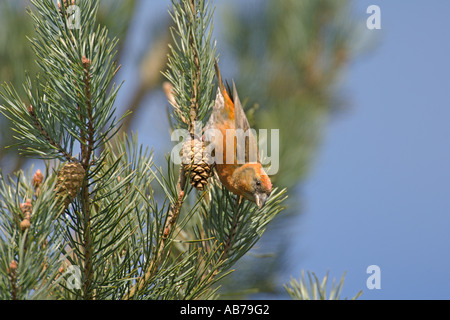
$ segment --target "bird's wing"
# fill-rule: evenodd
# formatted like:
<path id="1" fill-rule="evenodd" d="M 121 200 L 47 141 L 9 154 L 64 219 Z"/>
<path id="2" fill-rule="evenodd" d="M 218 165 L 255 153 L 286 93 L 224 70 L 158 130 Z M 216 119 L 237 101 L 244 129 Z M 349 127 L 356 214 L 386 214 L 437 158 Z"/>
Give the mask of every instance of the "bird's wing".
<path id="1" fill-rule="evenodd" d="M 259 162 L 259 158 L 257 140 L 255 131 L 250 127 L 249 123 L 240 101 L 234 81 L 233 82 L 233 99 L 235 110 L 235 125 L 236 129 L 241 129 L 242 129 L 242 133 L 238 130 L 237 130 L 237 134 L 244 134 L 245 138 L 245 162 Z"/>
<path id="2" fill-rule="evenodd" d="M 225 103 L 223 93 L 225 89 L 224 83 L 223 83 L 219 67 L 217 61 L 215 61 L 215 66 L 218 83 L 218 87 L 215 101 L 212 112 L 208 121 L 205 127 L 205 131 L 209 129 L 217 129 L 218 122 L 223 122 L 224 120 L 223 112 L 225 107 Z"/>
<path id="3" fill-rule="evenodd" d="M 234 146 L 240 152 L 237 152 L 238 162 L 240 164 L 251 162 L 260 162 L 259 158 L 256 135 L 254 131 L 250 127 L 249 123 L 242 106 L 237 91 L 234 81 L 233 82 L 233 93 L 225 91 L 225 86 L 222 79 L 219 67 L 216 60 L 215 65 L 218 84 L 218 90 L 212 113 L 205 127 L 205 131 L 209 129 L 216 129 L 220 126 L 222 128 L 226 127 L 235 131 L 238 143 Z M 223 139 L 225 139 L 227 135 L 223 132 Z M 228 94 L 226 99 L 223 94 Z M 225 127 L 223 123 L 228 123 Z M 208 133 L 211 134 L 212 130 Z M 230 126 L 230 120 L 232 121 Z"/>

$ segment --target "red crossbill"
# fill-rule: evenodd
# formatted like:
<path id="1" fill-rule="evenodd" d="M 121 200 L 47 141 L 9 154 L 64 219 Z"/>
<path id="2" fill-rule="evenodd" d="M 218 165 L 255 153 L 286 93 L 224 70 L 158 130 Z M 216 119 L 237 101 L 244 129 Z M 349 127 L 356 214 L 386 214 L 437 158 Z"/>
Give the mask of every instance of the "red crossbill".
<path id="1" fill-rule="evenodd" d="M 256 138 L 249 125 L 247 118 L 240 102 L 234 82 L 233 83 L 233 95 L 231 95 L 231 90 L 225 88 L 217 62 L 215 64 L 217 77 L 219 86 L 214 107 L 206 128 L 218 130 L 221 134 L 217 134 L 221 139 L 214 137 L 214 141 L 216 150 L 221 149 L 222 155 L 216 152 L 216 170 L 221 183 L 231 192 L 246 199 L 256 203 L 259 208 L 263 207 L 272 190 L 272 185 L 270 179 L 264 170 L 259 160 Z M 239 156 L 239 150 L 244 150 L 245 159 Z M 244 140 L 236 138 L 242 133 L 245 135 Z M 232 137 L 231 143 L 226 137 Z M 228 155 L 231 154 L 231 160 Z M 233 149 L 231 153 L 229 149 Z"/>

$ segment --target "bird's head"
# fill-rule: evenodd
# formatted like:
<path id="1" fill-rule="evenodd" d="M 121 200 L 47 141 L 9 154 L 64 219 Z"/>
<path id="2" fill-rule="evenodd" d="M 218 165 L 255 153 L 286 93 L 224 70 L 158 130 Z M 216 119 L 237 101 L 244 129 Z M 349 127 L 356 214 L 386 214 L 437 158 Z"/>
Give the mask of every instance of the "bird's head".
<path id="1" fill-rule="evenodd" d="M 262 208 L 266 202 L 272 191 L 272 185 L 271 181 L 269 177 L 264 170 L 261 164 L 257 163 L 253 164 L 247 163 L 235 172 L 235 181 L 237 185 L 237 189 L 241 191 L 241 195 L 242 195 L 247 199 L 256 203 L 259 208 Z"/>

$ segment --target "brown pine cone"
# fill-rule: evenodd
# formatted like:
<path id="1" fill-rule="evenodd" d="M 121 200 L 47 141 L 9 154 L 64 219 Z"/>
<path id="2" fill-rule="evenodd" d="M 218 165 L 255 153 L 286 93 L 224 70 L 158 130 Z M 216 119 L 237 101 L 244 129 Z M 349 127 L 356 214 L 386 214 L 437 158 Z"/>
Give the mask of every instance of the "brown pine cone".
<path id="1" fill-rule="evenodd" d="M 184 143 L 182 151 L 182 163 L 185 174 L 189 177 L 191 185 L 198 189 L 198 190 L 203 191 L 205 186 L 208 184 L 208 179 L 212 174 L 212 166 L 210 165 L 211 161 L 210 155 L 204 152 L 206 147 L 201 141 L 197 139 L 193 139 Z"/>
<path id="2" fill-rule="evenodd" d="M 21 221 L 20 226 L 22 231 L 26 231 L 25 230 L 30 228 L 31 224 L 29 219 L 25 219 Z"/>
<path id="3" fill-rule="evenodd" d="M 65 164 L 58 173 L 57 181 L 55 190 L 59 196 L 66 196 L 65 202 L 66 208 L 70 203 L 76 196 L 79 191 L 80 191 L 85 174 L 85 171 L 83 167 L 80 163 L 70 162 Z"/>

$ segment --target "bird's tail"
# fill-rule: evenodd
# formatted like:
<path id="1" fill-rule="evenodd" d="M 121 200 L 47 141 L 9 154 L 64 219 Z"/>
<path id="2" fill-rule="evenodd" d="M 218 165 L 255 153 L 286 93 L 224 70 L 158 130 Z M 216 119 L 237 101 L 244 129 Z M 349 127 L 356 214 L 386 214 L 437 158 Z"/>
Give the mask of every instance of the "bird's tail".
<path id="1" fill-rule="evenodd" d="M 216 74 L 218 81 L 219 88 L 222 93 L 225 89 L 224 83 L 223 82 L 220 70 L 218 64 L 217 60 L 215 60 L 215 64 Z"/>
<path id="2" fill-rule="evenodd" d="M 224 92 L 227 92 L 227 94 L 231 101 L 234 102 L 232 91 L 230 86 L 228 82 L 226 80 L 226 88 L 222 78 L 221 73 L 219 68 L 217 60 L 215 60 L 216 78 L 217 76 L 219 88 L 221 93 L 224 94 Z"/>

